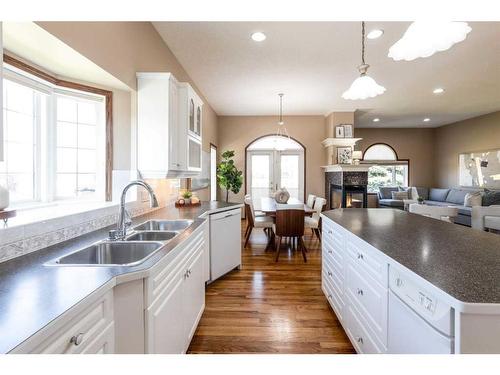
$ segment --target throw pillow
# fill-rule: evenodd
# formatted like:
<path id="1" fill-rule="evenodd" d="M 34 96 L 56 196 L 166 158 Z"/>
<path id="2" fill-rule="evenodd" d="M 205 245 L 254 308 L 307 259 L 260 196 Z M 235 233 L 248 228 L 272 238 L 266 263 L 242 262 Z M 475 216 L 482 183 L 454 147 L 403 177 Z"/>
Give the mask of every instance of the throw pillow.
<path id="1" fill-rule="evenodd" d="M 484 194 L 482 200 L 482 205 L 485 206 L 496 205 L 500 205 L 500 191 L 493 191 L 488 189 L 484 189 Z"/>
<path id="2" fill-rule="evenodd" d="M 408 192 L 406 191 L 393 191 L 392 194 L 392 199 L 395 200 L 403 200 L 408 199 Z"/>
<path id="3" fill-rule="evenodd" d="M 464 206 L 468 207 L 481 206 L 482 202 L 482 196 L 481 192 L 475 192 L 471 193 L 467 193 L 465 196 L 464 201 Z"/>

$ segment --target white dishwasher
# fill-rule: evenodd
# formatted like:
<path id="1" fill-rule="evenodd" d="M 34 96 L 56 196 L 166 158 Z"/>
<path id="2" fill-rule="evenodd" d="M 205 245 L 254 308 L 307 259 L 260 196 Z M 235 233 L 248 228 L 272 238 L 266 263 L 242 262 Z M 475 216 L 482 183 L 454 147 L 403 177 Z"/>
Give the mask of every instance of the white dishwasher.
<path id="1" fill-rule="evenodd" d="M 235 268 L 241 266 L 241 209 L 238 208 L 212 214 L 210 216 L 210 281 L 214 281 Z"/>
<path id="2" fill-rule="evenodd" d="M 439 299 L 423 285 L 391 266 L 389 270 L 388 345 L 388 353 L 395 354 L 449 354 L 454 353 L 454 341 L 453 310 L 447 303 Z"/>

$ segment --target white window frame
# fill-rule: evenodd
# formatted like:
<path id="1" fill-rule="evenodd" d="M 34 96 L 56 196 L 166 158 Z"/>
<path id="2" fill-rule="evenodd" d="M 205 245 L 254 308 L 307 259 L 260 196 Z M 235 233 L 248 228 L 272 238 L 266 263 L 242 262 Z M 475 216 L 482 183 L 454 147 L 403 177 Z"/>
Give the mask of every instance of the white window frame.
<path id="1" fill-rule="evenodd" d="M 60 87 L 8 64 L 3 63 L 3 78 L 36 90 L 47 96 L 47 108 L 45 122 L 47 128 L 42 131 L 42 117 L 38 117 L 35 133 L 37 144 L 35 160 L 35 187 L 34 200 L 13 202 L 12 206 L 16 208 L 32 208 L 49 204 L 62 202 L 66 203 L 91 201 L 96 202 L 104 202 L 106 197 L 106 123 L 105 119 L 106 99 L 103 95 L 96 94 Z M 56 198 L 57 141 L 57 112 L 56 97 L 65 95 L 72 98 L 77 98 L 102 103 L 98 114 L 99 122 L 103 126 L 98 126 L 97 154 L 98 166 L 96 173 L 96 193 L 86 197 Z M 42 113 L 41 108 L 37 108 Z"/>
<path id="2" fill-rule="evenodd" d="M 395 156 L 393 160 L 379 160 L 363 159 L 362 164 L 369 164 L 373 166 L 390 167 L 405 166 L 404 178 L 405 182 L 404 186 L 409 186 L 409 160 L 401 160 L 397 159 L 397 155 L 394 149 L 390 146 L 386 144 L 382 143 L 377 143 L 370 146 L 366 149 L 364 155 L 372 146 L 384 146 L 390 149 L 391 153 Z M 395 170 L 393 168 L 392 179 L 392 186 L 398 186 L 397 183 Z M 376 193 L 379 191 L 373 191 L 369 190 L 368 193 Z"/>

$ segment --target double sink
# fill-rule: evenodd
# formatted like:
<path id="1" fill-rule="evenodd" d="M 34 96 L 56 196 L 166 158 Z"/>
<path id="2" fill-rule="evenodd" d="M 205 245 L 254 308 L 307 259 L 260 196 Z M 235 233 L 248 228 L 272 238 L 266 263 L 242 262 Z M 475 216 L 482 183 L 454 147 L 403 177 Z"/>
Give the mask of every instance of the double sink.
<path id="1" fill-rule="evenodd" d="M 191 220 L 149 220 L 133 228 L 133 231 L 123 240 L 116 241 L 106 240 L 100 241 L 89 246 L 48 262 L 47 265 L 64 266 L 134 266 L 140 264 L 157 252 L 166 243 L 174 238 L 194 222 Z"/>

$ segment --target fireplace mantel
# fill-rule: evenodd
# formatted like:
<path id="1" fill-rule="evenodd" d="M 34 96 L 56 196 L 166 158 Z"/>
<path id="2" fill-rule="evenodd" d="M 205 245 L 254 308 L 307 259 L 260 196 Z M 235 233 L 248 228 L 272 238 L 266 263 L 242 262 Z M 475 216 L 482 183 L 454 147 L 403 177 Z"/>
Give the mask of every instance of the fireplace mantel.
<path id="1" fill-rule="evenodd" d="M 371 164 L 361 164 L 357 165 L 351 164 L 334 164 L 330 165 L 320 167 L 322 168 L 327 172 L 368 172 L 368 169 L 373 165 Z"/>

